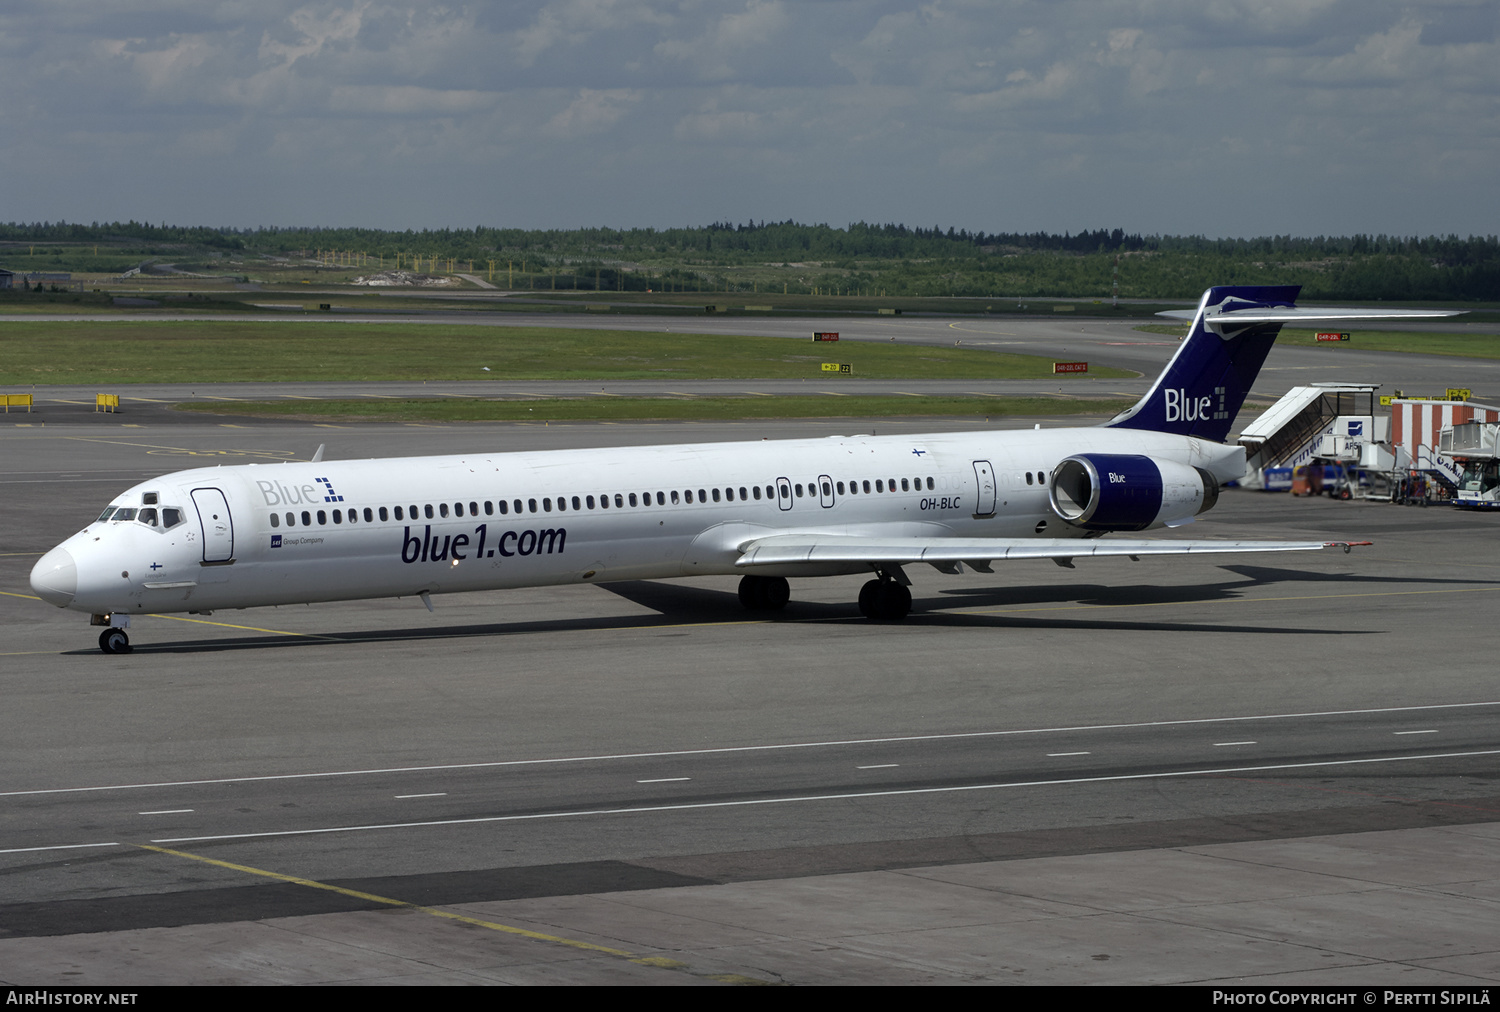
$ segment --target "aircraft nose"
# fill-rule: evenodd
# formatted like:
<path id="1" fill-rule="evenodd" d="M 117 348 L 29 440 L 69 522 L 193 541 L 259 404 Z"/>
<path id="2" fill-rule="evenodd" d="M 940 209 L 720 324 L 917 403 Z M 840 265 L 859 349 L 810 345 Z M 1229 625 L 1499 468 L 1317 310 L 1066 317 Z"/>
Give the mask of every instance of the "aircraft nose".
<path id="1" fill-rule="evenodd" d="M 43 600 L 60 608 L 67 607 L 75 597 L 77 590 L 77 568 L 73 556 L 66 550 L 59 547 L 51 550 L 37 562 L 30 574 L 30 584 L 35 593 Z"/>

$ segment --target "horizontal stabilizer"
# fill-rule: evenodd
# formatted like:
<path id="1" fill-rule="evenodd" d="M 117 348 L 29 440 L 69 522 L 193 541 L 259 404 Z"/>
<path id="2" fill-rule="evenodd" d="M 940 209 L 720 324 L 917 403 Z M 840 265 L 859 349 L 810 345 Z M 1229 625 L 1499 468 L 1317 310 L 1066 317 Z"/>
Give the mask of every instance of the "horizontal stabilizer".
<path id="1" fill-rule="evenodd" d="M 742 556 L 734 564 L 739 568 L 796 564 L 864 563 L 872 565 L 918 563 L 943 564 L 974 561 L 1230 553 L 1307 551 L 1336 546 L 1348 548 L 1348 542 L 1308 542 L 1122 539 L 1048 539 L 1026 538 L 972 539 L 960 538 L 870 538 L 840 535 L 778 535 L 758 539 L 742 546 Z"/>
<path id="2" fill-rule="evenodd" d="M 1312 324 L 1323 322 L 1419 319 L 1432 319 L 1461 315 L 1464 311 L 1416 309 L 1392 309 L 1320 307 L 1258 307 L 1204 314 L 1205 325 L 1211 330 L 1217 331 L 1223 326 L 1235 326 L 1272 323 L 1297 324 Z M 1157 316 L 1192 322 L 1198 315 L 1196 310 L 1160 311 Z"/>

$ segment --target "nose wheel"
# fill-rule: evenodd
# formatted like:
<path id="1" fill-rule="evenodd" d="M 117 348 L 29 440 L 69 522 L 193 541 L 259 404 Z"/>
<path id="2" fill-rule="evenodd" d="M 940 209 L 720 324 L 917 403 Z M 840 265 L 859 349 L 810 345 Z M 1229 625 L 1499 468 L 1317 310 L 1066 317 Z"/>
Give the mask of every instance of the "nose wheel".
<path id="1" fill-rule="evenodd" d="M 102 652 L 106 654 L 123 654 L 130 653 L 132 649 L 128 636 L 123 629 L 115 628 L 110 628 L 103 631 L 99 637 L 99 645 Z"/>

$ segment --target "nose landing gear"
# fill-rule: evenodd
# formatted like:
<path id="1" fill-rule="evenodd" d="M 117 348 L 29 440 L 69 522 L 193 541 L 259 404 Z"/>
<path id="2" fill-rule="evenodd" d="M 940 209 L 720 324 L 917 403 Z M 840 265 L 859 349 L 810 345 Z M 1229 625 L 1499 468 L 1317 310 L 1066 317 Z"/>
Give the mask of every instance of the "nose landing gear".
<path id="1" fill-rule="evenodd" d="M 98 639 L 100 650 L 106 654 L 121 654 L 130 653 L 132 649 L 126 630 L 129 625 L 129 614 L 93 614 L 89 623 L 95 626 L 105 626 Z"/>
<path id="2" fill-rule="evenodd" d="M 107 654 L 123 654 L 132 652 L 127 633 L 121 628 L 108 628 L 101 632 L 98 640 L 101 651 Z"/>

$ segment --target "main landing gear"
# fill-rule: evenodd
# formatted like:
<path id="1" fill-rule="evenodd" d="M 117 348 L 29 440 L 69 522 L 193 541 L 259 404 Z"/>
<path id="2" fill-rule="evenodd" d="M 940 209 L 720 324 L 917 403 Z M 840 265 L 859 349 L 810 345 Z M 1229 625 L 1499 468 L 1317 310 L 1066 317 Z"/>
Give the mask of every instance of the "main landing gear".
<path id="1" fill-rule="evenodd" d="M 108 628 L 101 633 L 98 640 L 101 651 L 107 654 L 121 654 L 130 653 L 132 649 L 127 633 L 123 629 L 117 628 Z"/>
<path id="2" fill-rule="evenodd" d="M 865 617 L 878 621 L 895 621 L 905 618 L 911 610 L 912 597 L 897 568 L 895 573 L 880 571 L 877 578 L 864 584 L 859 595 L 859 609 Z M 779 577 L 743 576 L 739 584 L 738 595 L 743 606 L 750 611 L 778 611 L 785 607 L 789 599 L 790 592 L 787 580 Z"/>
<path id="3" fill-rule="evenodd" d="M 883 573 L 880 578 L 866 582 L 859 593 L 859 607 L 862 614 L 868 618 L 878 621 L 896 621 L 904 618 L 911 611 L 912 599 L 909 589 Z"/>
<path id="4" fill-rule="evenodd" d="M 785 607 L 789 599 L 790 593 L 788 581 L 784 578 L 746 575 L 742 577 L 738 589 L 738 595 L 741 603 L 748 611 L 778 611 Z"/>

